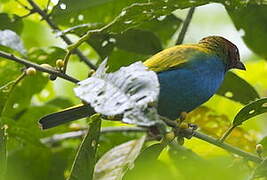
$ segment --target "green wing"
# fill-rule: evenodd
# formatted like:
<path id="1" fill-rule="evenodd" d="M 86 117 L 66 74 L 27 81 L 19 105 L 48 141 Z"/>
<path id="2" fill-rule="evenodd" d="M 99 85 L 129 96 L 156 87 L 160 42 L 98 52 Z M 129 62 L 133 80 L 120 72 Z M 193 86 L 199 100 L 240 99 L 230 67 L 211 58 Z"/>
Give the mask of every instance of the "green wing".
<path id="1" fill-rule="evenodd" d="M 150 58 L 145 61 L 144 64 L 146 66 L 151 70 L 157 72 L 159 72 L 167 70 L 174 68 L 179 68 L 179 66 L 189 61 L 194 57 L 199 54 L 208 53 L 206 49 L 202 47 L 197 44 L 193 45 L 180 45 L 169 48 L 162 51 L 156 54 Z"/>

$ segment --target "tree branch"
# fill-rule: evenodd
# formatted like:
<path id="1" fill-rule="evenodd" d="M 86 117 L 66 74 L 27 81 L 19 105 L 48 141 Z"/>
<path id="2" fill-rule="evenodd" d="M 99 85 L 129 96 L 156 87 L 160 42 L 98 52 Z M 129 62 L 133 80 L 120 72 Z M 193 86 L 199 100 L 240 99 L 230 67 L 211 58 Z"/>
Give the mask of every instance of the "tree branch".
<path id="1" fill-rule="evenodd" d="M 78 83 L 80 81 L 72 77 L 51 68 L 46 68 L 42 66 L 26 60 L 15 56 L 12 54 L 7 53 L 2 51 L 0 51 L 0 57 L 2 57 L 16 62 L 25 65 L 27 67 L 33 67 L 37 70 L 51 74 L 62 78 L 66 80 L 74 83 Z"/>
<path id="2" fill-rule="evenodd" d="M 172 121 L 166 118 L 161 119 L 169 126 L 174 127 L 172 128 L 178 129 L 179 134 L 185 135 L 185 137 L 194 137 L 202 140 L 219 147 L 225 150 L 243 157 L 247 159 L 255 162 L 258 163 L 262 162 L 262 159 L 259 157 L 253 154 L 242 150 L 229 144 L 222 142 L 218 139 L 216 139 L 205 134 L 194 130 L 190 128 L 186 129 L 179 128 L 179 126 L 177 122 L 176 121 Z"/>
<path id="3" fill-rule="evenodd" d="M 193 8 L 190 8 L 186 17 L 183 23 L 183 25 L 178 37 L 177 42 L 176 40 L 176 45 L 179 45 L 183 43 L 184 38 L 187 31 L 192 18 L 193 14 L 195 10 L 195 7 L 191 7 Z"/>
<path id="4" fill-rule="evenodd" d="M 232 153 L 236 154 L 254 162 L 258 163 L 262 162 L 262 159 L 259 157 L 251 153 L 247 152 L 244 151 L 238 148 L 226 143 L 221 142 L 217 139 L 211 137 L 205 134 L 201 133 L 197 131 L 194 131 L 193 134 L 193 136 L 197 138 L 202 140 L 219 147 L 228 151 Z M 191 129 L 186 129 L 186 131 L 189 131 Z"/>
<path id="5" fill-rule="evenodd" d="M 69 132 L 61 134 L 56 134 L 50 137 L 41 139 L 41 142 L 47 144 L 45 143 L 51 144 L 56 143 L 56 142 L 68 139 L 75 138 L 79 138 L 87 134 L 87 130 L 81 130 L 79 131 Z M 146 132 L 147 130 L 147 129 L 139 127 L 125 127 L 121 126 L 123 127 L 106 127 L 101 129 L 101 134 L 111 133 L 118 132 Z"/>
<path id="6" fill-rule="evenodd" d="M 49 16 L 50 15 L 47 15 L 45 11 L 44 11 L 32 0 L 26 0 L 29 2 L 33 9 L 33 11 L 36 11 L 48 24 L 52 29 L 57 31 L 61 31 L 59 27 L 54 23 L 52 21 Z M 95 70 L 98 68 L 85 56 L 83 54 L 80 50 L 76 48 L 73 52 L 78 55 L 79 58 L 84 62 L 91 68 Z M 61 34 L 60 36 L 67 45 L 71 45 L 72 43 L 72 42 L 65 34 Z"/>
<path id="7" fill-rule="evenodd" d="M 197 131 L 192 131 L 192 129 L 179 129 L 185 134 L 192 134 L 193 137 L 200 139 L 214 145 L 219 147 L 225 150 L 243 157 L 251 161 L 258 163 L 262 162 L 261 158 L 251 153 L 247 152 L 244 151 L 229 144 L 220 142 L 219 140 Z M 46 143 L 55 143 L 62 140 L 73 138 L 78 138 L 86 134 L 88 130 L 79 130 L 81 131 L 77 131 L 54 135 L 51 137 L 41 139 L 41 142 Z M 101 131 L 102 134 L 116 132 L 145 132 L 149 131 L 145 128 L 137 127 L 108 127 L 106 128 L 102 128 Z"/>

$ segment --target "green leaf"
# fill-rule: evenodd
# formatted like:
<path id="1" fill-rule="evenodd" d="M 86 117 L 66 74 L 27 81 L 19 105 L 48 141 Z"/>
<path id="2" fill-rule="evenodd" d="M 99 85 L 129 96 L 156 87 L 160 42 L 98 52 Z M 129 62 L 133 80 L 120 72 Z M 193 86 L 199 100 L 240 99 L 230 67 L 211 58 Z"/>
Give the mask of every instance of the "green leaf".
<path id="1" fill-rule="evenodd" d="M 122 178 L 127 170 L 132 167 L 135 160 L 139 154 L 145 140 L 145 136 L 143 136 L 143 137 L 137 140 L 133 140 L 117 146 L 109 151 L 100 158 L 96 165 L 94 175 L 94 180 L 101 180 L 118 179 L 122 179 Z"/>
<path id="2" fill-rule="evenodd" d="M 70 107 L 74 105 L 69 99 L 62 97 L 57 97 L 47 102 L 46 105 L 49 105 L 59 107 L 60 109 L 64 109 Z"/>
<path id="3" fill-rule="evenodd" d="M 257 100 L 247 105 L 238 112 L 234 119 L 233 124 L 234 126 L 238 126 L 240 125 L 247 120 L 263 113 L 266 113 L 267 111 L 267 98 L 264 98 Z"/>
<path id="4" fill-rule="evenodd" d="M 28 55 L 30 60 L 39 64 L 45 64 L 43 63 L 50 64 L 51 66 L 55 66 L 55 63 L 57 59 L 63 59 L 66 52 L 64 49 L 58 47 L 50 46 L 52 47 L 44 48 L 35 48 L 31 49 L 31 50 Z"/>
<path id="5" fill-rule="evenodd" d="M 17 33 L 17 34 L 21 34 L 23 27 L 22 17 L 21 19 L 20 17 L 16 15 L 12 15 L 4 13 L 0 13 L 0 30 L 4 30 L 8 29 L 13 31 Z"/>
<path id="6" fill-rule="evenodd" d="M 2 179 L 4 180 L 5 178 L 7 162 L 7 140 L 6 127 L 1 125 L 3 124 L 1 122 L 0 120 L 0 179 L 2 180 Z M 0 119 L 1 121 L 1 117 Z"/>
<path id="7" fill-rule="evenodd" d="M 248 47 L 255 53 L 264 58 L 267 58 L 267 48 L 266 44 L 267 40 L 267 24 L 263 22 L 267 22 L 267 5 L 262 4 L 260 5 L 256 3 L 253 1 L 249 2 L 246 7 L 236 8 L 227 8 L 228 13 L 233 21 L 237 29 L 240 30 L 244 31 L 244 35 L 243 38 Z"/>
<path id="8" fill-rule="evenodd" d="M 114 38 L 116 41 L 116 46 L 121 49 L 132 52 L 140 54 L 151 55 L 149 54 L 154 54 L 162 50 L 161 42 L 160 41 L 155 35 L 155 34 L 149 31 L 139 30 L 130 29 L 121 35 L 115 35 L 111 38 Z"/>
<path id="9" fill-rule="evenodd" d="M 122 67 L 123 66 L 127 66 L 137 61 L 143 61 L 149 57 L 150 56 L 140 55 L 142 54 L 133 53 L 118 49 L 116 49 L 110 54 L 108 64 L 109 67 L 109 71 L 115 71 Z"/>
<path id="10" fill-rule="evenodd" d="M 131 4 L 136 2 L 136 0 L 96 0 L 98 1 L 93 0 L 87 1 L 89 0 L 75 0 L 77 1 L 69 0 L 61 0 L 55 8 L 53 9 L 52 16 L 51 16 L 55 23 L 59 25 L 72 26 L 77 25 L 83 23 L 96 22 L 100 23 L 98 22 L 106 23 L 111 21 L 121 10 L 123 8 L 130 5 Z M 139 2 L 146 2 L 146 0 L 139 0 Z M 66 7 L 65 9 L 63 8 Z"/>
<path id="11" fill-rule="evenodd" d="M 12 89 L 15 83 L 15 81 L 11 81 L 11 82 L 1 87 L 0 88 L 0 113 L 1 115 L 4 109 L 9 96 L 10 92 Z M 1 124 L 1 120 L 0 122 Z"/>
<path id="12" fill-rule="evenodd" d="M 10 95 L 7 102 L 5 110 L 2 115 L 8 117 L 12 118 L 15 117 L 18 113 L 25 109 L 30 105 L 32 97 L 34 94 L 38 93 L 44 88 L 48 81 L 48 78 L 43 76 L 39 71 L 36 75 L 32 76 L 26 76 L 14 89 Z"/>
<path id="13" fill-rule="evenodd" d="M 259 98 L 260 98 L 256 90 L 247 82 L 246 81 L 235 74 L 231 72 L 228 72 L 225 77 L 225 79 L 222 85 L 217 92 L 217 94 L 227 98 L 231 100 L 239 102 L 243 104 L 247 104 Z"/>
<path id="14" fill-rule="evenodd" d="M 139 26 L 138 25 L 138 29 L 146 30 L 155 33 L 156 36 L 160 39 L 163 46 L 164 47 L 166 47 L 169 41 L 178 29 L 182 22 L 183 21 L 175 16 L 176 15 L 171 14 L 166 16 L 161 16 L 150 21 L 145 22 Z"/>
<path id="15" fill-rule="evenodd" d="M 263 160 L 261 164 L 256 168 L 253 175 L 253 179 L 256 178 L 260 178 L 265 177 L 266 179 L 267 175 L 267 160 L 265 160 L 267 159 Z"/>
<path id="16" fill-rule="evenodd" d="M 121 34 L 114 34 L 114 35 L 106 33 L 99 33 L 95 35 L 92 36 L 88 41 L 88 42 L 98 53 L 102 59 L 103 59 L 111 54 L 114 48 L 118 48 L 130 53 L 130 52 L 133 53 L 145 55 L 149 55 L 154 54 L 158 52 L 163 49 L 162 48 L 161 43 L 158 37 L 153 33 L 149 31 L 145 30 L 133 29 L 131 29 Z"/>
<path id="17" fill-rule="evenodd" d="M 264 137 L 263 137 L 261 141 L 258 143 L 261 144 L 263 147 L 263 151 L 262 155 L 265 156 L 267 156 L 267 136 L 266 136 Z"/>
<path id="18" fill-rule="evenodd" d="M 76 155 L 76 157 L 73 164 L 70 177 L 69 176 L 68 180 L 85 180 L 92 179 L 93 177 L 94 168 L 96 160 L 96 152 L 98 144 L 100 132 L 101 122 L 100 116 L 97 113 L 96 115 L 91 117 L 92 123 L 91 121 L 90 126 L 88 132 L 88 133 L 83 140 Z"/>
<path id="19" fill-rule="evenodd" d="M 142 172 L 145 173 L 143 172 L 147 173 L 148 167 L 153 169 L 154 171 L 157 165 L 158 161 L 159 160 L 157 160 L 162 151 L 165 147 L 165 145 L 161 143 L 156 143 L 144 149 L 140 154 L 135 161 L 134 168 L 129 170 L 126 174 L 125 173 L 124 179 L 141 179 L 136 177 L 138 176 L 142 176 Z"/>
<path id="20" fill-rule="evenodd" d="M 182 1 L 170 0 L 166 1 L 162 0 L 154 0 L 148 3 L 135 3 L 128 7 L 123 9 L 119 15 L 108 25 L 104 28 L 101 30 L 104 32 L 116 33 L 120 33 L 132 28 L 136 27 L 146 22 L 162 16 L 170 15 L 174 10 L 178 9 L 182 9 L 190 7 L 197 6 L 209 3 L 210 2 L 206 0 L 194 1 Z"/>
<path id="21" fill-rule="evenodd" d="M 20 64 L 6 60 L 7 59 L 0 58 L 0 87 L 3 86 L 5 86 L 10 82 L 17 78 L 21 73 L 20 69 L 23 67 Z M 0 100 L 0 104 L 2 103 Z"/>

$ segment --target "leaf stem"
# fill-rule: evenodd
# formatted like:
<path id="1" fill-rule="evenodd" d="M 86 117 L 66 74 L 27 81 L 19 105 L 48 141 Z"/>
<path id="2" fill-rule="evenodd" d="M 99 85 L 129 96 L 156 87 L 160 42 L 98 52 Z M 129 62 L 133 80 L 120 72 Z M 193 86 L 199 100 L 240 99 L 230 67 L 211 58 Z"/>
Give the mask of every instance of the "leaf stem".
<path id="1" fill-rule="evenodd" d="M 66 72 L 67 65 L 70 57 L 73 51 L 74 53 L 76 49 L 84 42 L 89 39 L 92 35 L 93 34 L 98 32 L 101 30 L 91 30 L 93 31 L 89 31 L 79 39 L 76 43 L 70 44 L 69 45 L 67 49 L 67 52 L 64 58 L 64 63 L 63 72 Z M 95 68 L 94 70 L 96 70 Z"/>
<path id="2" fill-rule="evenodd" d="M 37 70 L 42 71 L 40 72 L 45 72 L 50 74 L 55 75 L 62 78 L 66 80 L 74 83 L 78 83 L 80 81 L 66 74 L 60 72 L 56 70 L 50 68 L 46 68 L 42 66 L 26 60 L 15 56 L 12 54 L 7 53 L 2 51 L 0 51 L 0 57 L 2 57 L 16 62 L 25 65 L 27 67 L 33 67 Z"/>
<path id="3" fill-rule="evenodd" d="M 183 23 L 183 25 L 178 37 L 177 42 L 176 40 L 176 45 L 178 45 L 182 44 L 186 33 L 188 29 L 190 23 L 192 19 L 195 9 L 195 7 L 191 7 L 193 8 L 190 8 L 186 17 Z"/>
<path id="4" fill-rule="evenodd" d="M 47 23 L 53 30 L 57 31 L 61 31 L 59 27 L 51 20 L 49 15 L 44 11 L 32 0 L 27 0 L 32 7 L 34 11 L 36 11 Z M 75 48 L 73 51 L 77 56 L 91 68 L 95 70 L 98 68 L 85 56 L 83 54 L 80 50 Z M 65 34 L 61 34 L 60 36 L 63 41 L 68 45 L 74 44 L 73 43 Z"/>
<path id="5" fill-rule="evenodd" d="M 220 142 L 224 142 L 225 140 L 232 132 L 236 127 L 237 126 L 232 125 L 231 126 L 222 136 L 219 140 Z"/>

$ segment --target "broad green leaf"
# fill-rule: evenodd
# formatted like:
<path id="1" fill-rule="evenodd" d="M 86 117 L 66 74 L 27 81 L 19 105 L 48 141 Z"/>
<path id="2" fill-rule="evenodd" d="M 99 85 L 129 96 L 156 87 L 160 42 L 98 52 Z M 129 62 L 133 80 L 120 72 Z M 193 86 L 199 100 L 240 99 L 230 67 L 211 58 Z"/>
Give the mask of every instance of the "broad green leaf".
<path id="1" fill-rule="evenodd" d="M 217 92 L 217 94 L 227 98 L 231 100 L 239 102 L 243 104 L 247 104 L 259 98 L 259 96 L 256 90 L 247 82 L 246 81 L 235 74 L 231 72 L 228 72 L 222 85 Z"/>
<path id="2" fill-rule="evenodd" d="M 261 164 L 255 169 L 253 176 L 253 178 L 260 178 L 265 177 L 266 179 L 267 175 L 267 159 L 266 159 L 264 160 L 263 160 Z"/>
<path id="3" fill-rule="evenodd" d="M 22 42 L 20 38 L 14 31 L 6 29 L 7 30 L 3 30 L 1 31 L 0 29 L 0 45 L 3 46 L 10 48 L 19 52 L 22 54 L 25 54 L 26 52 L 26 51 Z"/>
<path id="4" fill-rule="evenodd" d="M 61 109 L 64 109 L 70 107 L 74 105 L 69 99 L 62 97 L 57 97 L 47 102 L 46 105 L 55 106 Z"/>
<path id="5" fill-rule="evenodd" d="M 263 138 L 262 139 L 259 143 L 260 144 L 264 145 L 263 146 L 263 154 L 261 155 L 266 156 L 267 156 L 267 136 L 266 136 Z"/>
<path id="6" fill-rule="evenodd" d="M 134 166 L 134 167 L 125 173 L 124 179 L 140 179 L 138 176 L 142 177 L 142 172 L 145 173 L 143 172 L 147 173 L 147 168 L 149 167 L 154 170 L 157 166 L 158 164 L 158 158 L 162 151 L 166 146 L 164 144 L 160 143 L 156 143 L 144 149 L 140 154 L 135 161 Z"/>
<path id="7" fill-rule="evenodd" d="M 61 0 L 53 10 L 52 14 L 52 18 L 56 24 L 68 26 L 72 26 L 77 25 L 83 23 L 96 22 L 100 23 L 98 22 L 106 23 L 111 21 L 121 10 L 123 8 L 130 5 L 131 4 L 136 2 L 136 0 L 96 0 L 98 1 L 92 0 L 78 0 L 74 1 L 70 0 Z M 146 0 L 141 0 L 138 2 L 146 2 Z"/>
<path id="8" fill-rule="evenodd" d="M 4 30 L 8 29 L 13 31 L 17 33 L 18 34 L 20 34 L 22 32 L 23 26 L 22 18 L 20 18 L 20 17 L 16 15 L 12 15 L 4 13 L 0 13 L 0 30 Z"/>
<path id="9" fill-rule="evenodd" d="M 107 152 L 114 147 L 129 141 L 137 139 L 143 136 L 146 133 L 126 132 L 128 133 L 122 132 L 110 132 L 108 133 L 102 133 L 100 137 L 100 141 L 99 143 L 100 145 L 97 151 L 98 158 L 99 157 L 101 157 Z M 108 121 L 104 121 L 103 124 L 104 127 L 106 123 L 110 124 L 109 123 Z M 112 125 L 114 125 L 113 122 Z"/>
<path id="10" fill-rule="evenodd" d="M 7 101 L 9 97 L 10 92 L 11 92 L 13 87 L 15 83 L 15 81 L 12 81 L 10 82 L 5 85 L 1 87 L 0 88 L 0 113 L 2 116 L 2 113 L 5 107 Z M 0 123 L 1 125 L 1 120 Z"/>
<path id="11" fill-rule="evenodd" d="M 154 33 L 161 41 L 163 47 L 167 47 L 166 46 L 173 35 L 177 30 L 181 24 L 182 22 L 183 21 L 172 14 L 165 16 L 160 16 L 157 18 L 153 19 L 150 21 L 145 22 L 136 28 L 140 29 L 150 31 Z"/>
<path id="12" fill-rule="evenodd" d="M 267 112 L 267 98 L 263 98 L 258 100 L 257 100 L 247 105 L 238 112 L 234 119 L 233 124 L 234 126 L 238 126 L 240 125 L 247 120 L 256 116 Z"/>
<path id="13" fill-rule="evenodd" d="M 53 167 L 54 169 L 54 165 L 51 161 L 52 150 L 48 148 L 40 147 L 27 144 L 17 144 L 16 143 L 17 147 L 11 150 L 10 148 L 9 152 L 8 161 L 7 174 L 7 178 L 5 179 L 12 180 L 27 180 L 40 179 L 44 180 L 46 179 L 50 179 L 52 180 L 54 178 L 49 176 L 49 172 Z M 8 141 L 10 147 L 10 145 L 14 140 L 12 137 L 12 139 Z M 61 173 L 63 172 L 59 172 L 57 173 Z"/>
<path id="14" fill-rule="evenodd" d="M 21 71 L 20 71 L 23 66 L 17 63 L 6 60 L 7 59 L 0 58 L 0 87 L 3 86 L 7 85 L 10 82 L 16 79 L 21 73 Z"/>
<path id="15" fill-rule="evenodd" d="M 19 124 L 14 123 L 10 124 L 10 122 L 8 127 L 9 127 L 7 131 L 9 136 L 9 138 L 13 138 L 18 139 L 23 143 L 26 143 L 34 145 L 37 147 L 44 147 L 44 145 L 40 142 L 39 135 L 37 135 L 34 131 L 30 131 L 31 127 L 24 127 Z"/>
<path id="16" fill-rule="evenodd" d="M 162 50 L 161 43 L 158 37 L 153 33 L 145 30 L 132 29 L 120 34 L 114 34 L 114 35 L 106 33 L 99 33 L 95 35 L 92 36 L 88 41 L 88 42 L 98 53 L 102 59 L 110 55 L 114 48 L 118 48 L 123 50 L 126 51 L 142 55 L 149 55 L 154 54 L 161 50 Z M 116 61 L 120 62 L 121 61 L 117 59 Z M 126 59 L 122 61 L 127 61 L 127 59 Z"/>
<path id="17" fill-rule="evenodd" d="M 117 35 L 119 36 L 114 35 L 114 39 L 115 39 L 117 43 L 116 44 L 118 48 L 128 51 L 141 54 L 154 54 L 162 50 L 161 43 L 159 39 L 154 34 L 149 31 L 139 30 L 129 30 L 121 35 Z"/>
<path id="18" fill-rule="evenodd" d="M 43 76 L 39 71 L 36 75 L 32 76 L 26 76 L 14 89 L 10 95 L 7 102 L 5 112 L 3 112 L 3 115 L 7 117 L 14 117 L 20 112 L 25 109 L 30 105 L 32 96 L 37 93 L 41 91 L 45 86 L 48 81 L 48 78 Z"/>
<path id="19" fill-rule="evenodd" d="M 109 66 L 109 70 L 112 71 L 112 72 L 117 70 L 123 66 L 127 66 L 136 62 L 137 61 L 143 61 L 148 58 L 149 58 L 149 56 L 141 55 L 142 54 L 133 53 L 118 49 L 115 48 L 112 52 L 109 57 L 108 66 Z"/>
<path id="20" fill-rule="evenodd" d="M 11 137 L 12 134 L 12 138 L 16 138 L 21 141 L 22 145 L 25 142 L 32 145 L 36 145 L 41 141 L 38 139 L 45 137 L 51 136 L 55 133 L 63 133 L 69 130 L 68 126 L 61 126 L 48 130 L 44 131 L 43 132 L 39 126 L 38 121 L 40 118 L 50 113 L 60 110 L 62 108 L 51 105 L 43 105 L 41 106 L 30 106 L 26 109 L 24 110 L 16 116 L 16 120 L 12 119 L 8 121 L 9 131 L 8 131 Z M 20 128 L 22 132 L 18 132 L 20 131 Z"/>
<path id="21" fill-rule="evenodd" d="M 183 179 L 194 180 L 227 180 L 243 180 L 247 178 L 250 172 L 249 168 L 247 167 L 247 163 L 240 161 L 231 157 L 222 155 L 215 157 L 211 155 L 203 159 L 200 155 L 193 152 L 198 150 L 196 149 L 188 149 L 185 147 L 177 145 L 179 147 L 170 147 L 169 152 L 169 158 L 172 163 L 169 163 L 169 167 L 173 164 L 174 168 L 181 177 L 175 179 Z M 212 146 L 208 146 L 202 151 L 208 151 L 210 147 L 210 149 L 215 148 Z M 195 148 L 200 148 L 199 146 Z M 231 166 L 228 165 L 231 164 Z"/>
<path id="22" fill-rule="evenodd" d="M 150 55 L 154 54 L 162 49 L 161 46 L 166 45 L 173 35 L 177 30 L 181 22 L 182 21 L 173 15 L 163 16 L 157 19 L 157 18 L 151 20 L 146 22 L 134 29 L 131 29 L 123 33 L 117 34 L 100 33 L 92 36 L 87 42 L 96 50 L 102 59 L 110 55 L 110 54 L 114 48 L 118 48 L 125 51 L 129 51 L 129 56 L 131 51 L 131 53 L 137 53 L 146 55 Z M 84 26 L 69 32 L 73 32 L 80 36 L 92 27 Z M 120 59 L 120 60 L 116 59 L 117 62 L 127 61 L 128 58 Z M 112 60 L 112 58 L 109 59 Z"/>
<path id="23" fill-rule="evenodd" d="M 103 27 L 103 32 L 116 33 L 120 33 L 132 28 L 136 27 L 148 21 L 152 20 L 156 18 L 160 18 L 163 16 L 170 15 L 174 10 L 178 9 L 182 9 L 190 7 L 197 6 L 209 3 L 210 2 L 206 0 L 194 1 L 182 1 L 170 0 L 166 1 L 162 0 L 154 0 L 147 3 L 136 3 L 123 9 L 119 15 L 108 25 L 104 28 Z"/>
<path id="24" fill-rule="evenodd" d="M 2 126 L 1 120 L 1 116 L 0 119 L 0 179 L 2 180 L 2 179 L 4 180 L 5 178 L 6 173 L 7 159 L 7 135 L 5 126 Z"/>
<path id="25" fill-rule="evenodd" d="M 93 174 L 96 161 L 96 152 L 98 144 L 100 132 L 101 122 L 100 116 L 98 115 L 94 115 L 96 116 L 92 116 L 90 120 L 92 121 L 89 125 L 89 129 L 87 134 L 84 138 L 82 142 L 76 155 L 76 157 L 72 166 L 71 174 L 68 180 L 86 180 L 91 179 L 93 178 Z"/>
<path id="26" fill-rule="evenodd" d="M 139 154 L 145 140 L 145 136 L 143 136 L 143 137 L 137 140 L 133 140 L 117 146 L 109 151 L 100 158 L 96 165 L 94 175 L 94 180 L 108 180 L 112 179 L 117 180 L 121 180 L 123 177 L 126 171 L 133 166 L 135 160 Z"/>
<path id="27" fill-rule="evenodd" d="M 204 106 L 200 106 L 200 107 L 194 110 L 188 114 L 186 121 L 190 123 L 196 124 L 202 132 L 215 138 L 219 138 L 224 134 L 231 124 L 231 120 L 225 115 L 223 114 L 219 114 L 214 110 Z M 230 135 L 226 140 L 226 142 L 242 149 L 249 152 L 254 152 L 256 143 L 255 132 L 249 132 L 241 127 L 236 127 Z"/>
<path id="28" fill-rule="evenodd" d="M 266 48 L 267 36 L 266 32 L 267 30 L 267 23 L 263 23 L 267 21 L 267 5 L 265 4 L 258 4 L 254 2 L 256 1 L 251 1 L 244 7 L 236 8 L 232 8 L 228 7 L 227 10 L 237 29 L 244 32 L 243 38 L 248 47 L 254 52 L 260 56 L 264 58 L 267 58 L 267 46 Z"/>
<path id="29" fill-rule="evenodd" d="M 50 46 L 52 47 L 42 48 L 32 48 L 29 52 L 28 57 L 29 55 L 29 60 L 30 60 L 39 64 L 50 64 L 51 66 L 55 66 L 55 63 L 57 59 L 63 59 L 66 52 L 64 49 L 58 47 Z"/>

